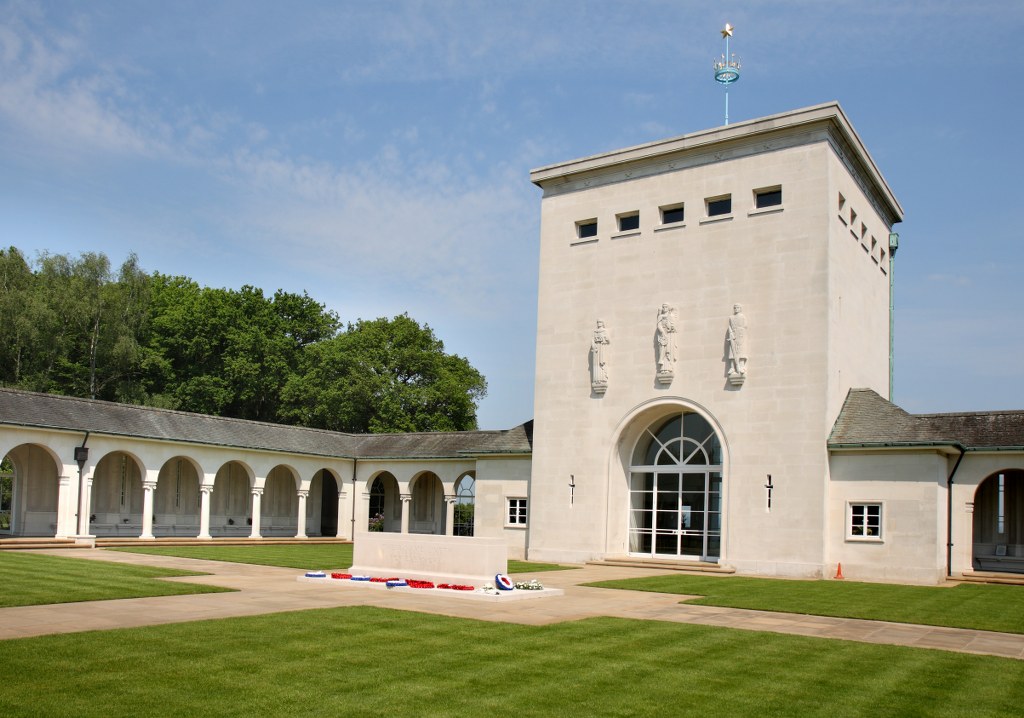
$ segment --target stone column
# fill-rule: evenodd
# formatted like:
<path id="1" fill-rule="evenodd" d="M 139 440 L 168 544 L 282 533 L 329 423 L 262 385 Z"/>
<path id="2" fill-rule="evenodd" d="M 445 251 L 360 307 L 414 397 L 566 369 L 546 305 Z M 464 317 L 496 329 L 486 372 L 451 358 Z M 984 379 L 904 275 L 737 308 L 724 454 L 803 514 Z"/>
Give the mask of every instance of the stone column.
<path id="1" fill-rule="evenodd" d="M 201 501 L 200 512 L 200 526 L 198 538 L 203 539 L 208 539 L 212 538 L 210 531 L 210 497 L 213 490 L 213 486 L 209 484 L 202 484 L 200 487 L 200 497 Z"/>
<path id="2" fill-rule="evenodd" d="M 455 505 L 456 505 L 458 496 L 454 495 L 446 495 L 444 498 L 446 506 L 445 535 L 454 536 Z"/>
<path id="3" fill-rule="evenodd" d="M 157 471 L 147 471 L 147 477 L 143 482 L 144 498 L 142 513 L 142 531 L 139 539 L 154 539 L 153 528 L 154 494 L 157 487 Z"/>
<path id="4" fill-rule="evenodd" d="M 298 502 L 297 533 L 295 538 L 307 538 L 306 531 L 307 515 L 306 517 L 308 490 L 297 490 Z"/>
<path id="5" fill-rule="evenodd" d="M 73 514 L 70 503 L 71 499 L 71 494 L 70 490 L 71 480 L 70 476 L 66 475 L 59 476 L 58 492 L 57 515 L 55 538 L 65 538 L 75 533 L 74 521 L 72 520 Z"/>
<path id="6" fill-rule="evenodd" d="M 401 494 L 400 499 L 402 503 L 401 526 L 401 534 L 409 534 L 410 510 L 411 501 L 412 497 L 411 494 Z"/>
<path id="7" fill-rule="evenodd" d="M 263 492 L 263 488 L 254 488 L 251 489 L 252 497 L 252 513 L 251 518 L 252 530 L 250 534 L 250 538 L 261 538 L 260 529 L 261 499 Z"/>
<path id="8" fill-rule="evenodd" d="M 337 538 L 346 538 L 351 539 L 350 535 L 352 528 L 350 514 L 344 513 L 346 493 L 344 490 L 339 490 L 337 500 Z"/>
<path id="9" fill-rule="evenodd" d="M 90 475 L 83 480 L 81 494 L 79 498 L 79 508 L 78 535 L 84 538 L 91 537 L 90 532 L 91 490 L 93 483 L 93 479 Z"/>
<path id="10" fill-rule="evenodd" d="M 974 515 L 975 504 L 973 500 L 964 503 L 965 512 L 963 514 L 965 525 L 959 526 L 955 516 L 952 529 L 952 541 L 954 545 L 952 551 L 954 572 L 956 572 L 958 562 L 961 573 L 966 573 L 974 570 L 973 557 L 973 543 Z"/>
<path id="11" fill-rule="evenodd" d="M 362 492 L 362 500 L 359 509 L 356 514 L 356 523 L 354 527 L 356 532 L 368 532 L 369 518 L 370 492 Z"/>

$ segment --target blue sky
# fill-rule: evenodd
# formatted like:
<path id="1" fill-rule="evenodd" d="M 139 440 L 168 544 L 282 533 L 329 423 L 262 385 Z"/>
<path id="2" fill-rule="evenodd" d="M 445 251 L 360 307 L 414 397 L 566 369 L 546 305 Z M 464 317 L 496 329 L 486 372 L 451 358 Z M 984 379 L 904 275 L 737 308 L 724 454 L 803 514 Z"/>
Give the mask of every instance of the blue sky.
<path id="1" fill-rule="evenodd" d="M 1024 253 L 1020 216 L 1024 137 L 1019 127 L 1024 95 L 1024 3 L 1015 0 L 694 2 L 688 0 L 445 2 L 104 1 L 0 2 L 0 241 L 29 253 L 104 251 L 116 265 L 134 251 L 147 271 L 188 275 L 204 285 L 306 291 L 348 321 L 407 312 L 435 329 L 449 350 L 469 358 L 488 378 L 489 394 L 479 409 L 482 428 L 505 428 L 531 418 L 540 192 L 527 178 L 533 167 L 721 125 L 724 98 L 710 71 L 726 21 L 736 27 L 732 48 L 744 61 L 744 76 L 729 95 L 732 122 L 838 99 L 906 210 L 896 268 L 896 403 L 913 412 L 1024 408 Z"/>

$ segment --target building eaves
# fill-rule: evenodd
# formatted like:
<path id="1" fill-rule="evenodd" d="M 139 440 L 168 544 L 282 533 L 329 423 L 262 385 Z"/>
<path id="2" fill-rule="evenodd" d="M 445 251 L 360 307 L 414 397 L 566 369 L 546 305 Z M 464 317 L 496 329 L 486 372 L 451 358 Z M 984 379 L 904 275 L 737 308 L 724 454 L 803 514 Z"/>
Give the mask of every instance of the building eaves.
<path id="1" fill-rule="evenodd" d="M 1005 411 L 912 415 L 883 398 L 871 389 L 851 389 L 829 436 L 828 445 L 830 449 L 923 447 L 947 447 L 969 451 L 1005 451 L 1024 450 L 1024 411 Z"/>
<path id="2" fill-rule="evenodd" d="M 355 434 L 251 421 L 86 399 L 0 388 L 0 424 L 156 440 L 339 458 L 412 459 L 466 458 L 470 456 L 494 454 L 531 454 L 532 421 L 509 430 L 454 432 L 427 432 L 404 434 Z"/>

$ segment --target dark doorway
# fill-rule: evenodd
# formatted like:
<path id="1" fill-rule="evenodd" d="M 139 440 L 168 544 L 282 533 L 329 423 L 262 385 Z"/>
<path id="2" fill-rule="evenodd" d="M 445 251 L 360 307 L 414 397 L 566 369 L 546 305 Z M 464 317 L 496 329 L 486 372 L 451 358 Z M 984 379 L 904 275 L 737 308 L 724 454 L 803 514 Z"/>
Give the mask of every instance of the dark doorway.
<path id="1" fill-rule="evenodd" d="M 332 474 L 326 470 L 321 470 L 322 499 L 321 508 L 321 536 L 337 536 L 338 522 L 338 488 L 337 483 Z"/>

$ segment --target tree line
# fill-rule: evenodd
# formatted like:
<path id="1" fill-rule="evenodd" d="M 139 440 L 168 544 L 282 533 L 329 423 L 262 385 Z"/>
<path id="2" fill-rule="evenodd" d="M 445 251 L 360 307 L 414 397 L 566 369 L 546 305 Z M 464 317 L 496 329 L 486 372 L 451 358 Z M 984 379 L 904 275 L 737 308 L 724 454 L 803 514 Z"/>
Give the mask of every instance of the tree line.
<path id="1" fill-rule="evenodd" d="M 350 432 L 453 431 L 475 429 L 477 404 L 486 394 L 486 379 L 463 357 L 447 353 L 432 329 L 405 315 L 343 324 L 337 314 L 307 295 L 277 290 L 271 298 L 253 285 L 235 289 L 203 287 L 188 277 L 145 272 L 134 253 L 115 271 L 103 253 L 86 252 L 77 257 L 44 253 L 29 261 L 18 248 L 0 249 L 0 384 L 7 387 L 208 414 Z"/>

